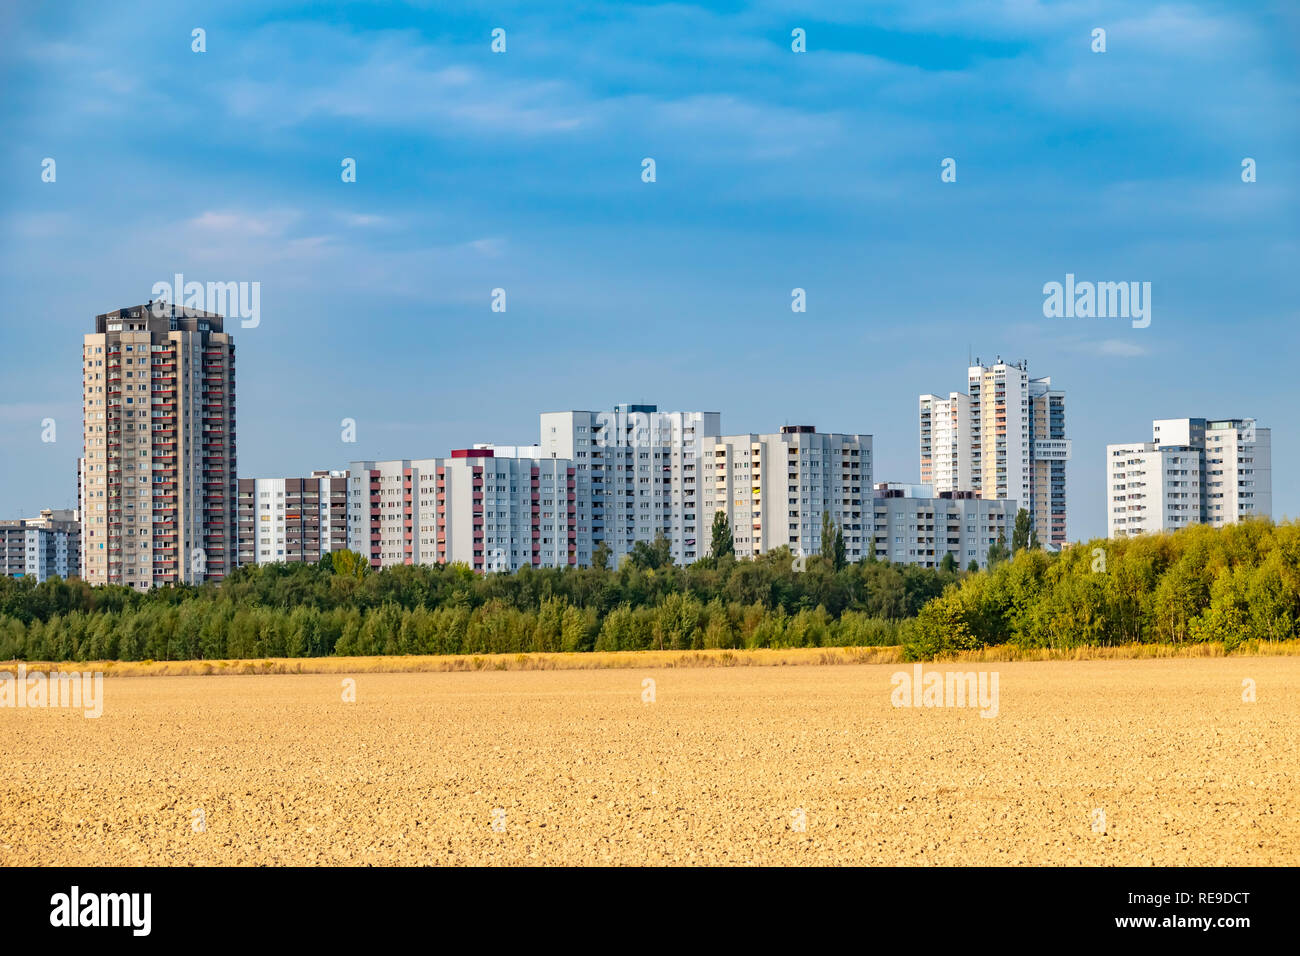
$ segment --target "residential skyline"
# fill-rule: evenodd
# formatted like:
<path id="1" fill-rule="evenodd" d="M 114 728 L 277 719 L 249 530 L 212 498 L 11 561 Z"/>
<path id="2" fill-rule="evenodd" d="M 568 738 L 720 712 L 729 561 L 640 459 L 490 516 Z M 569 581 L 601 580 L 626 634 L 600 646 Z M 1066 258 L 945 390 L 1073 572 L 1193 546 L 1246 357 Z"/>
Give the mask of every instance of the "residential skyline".
<path id="1" fill-rule="evenodd" d="M 587 432 L 587 427 L 579 427 L 575 423 L 579 421 L 586 422 L 588 426 L 601 424 L 602 420 L 611 418 L 620 414 L 645 412 L 644 418 L 652 423 L 655 432 L 672 430 L 667 425 L 658 423 L 658 419 L 674 419 L 673 429 L 680 430 L 684 424 L 692 435 L 701 421 L 712 421 L 701 434 L 720 435 L 725 431 L 730 436 L 726 441 L 744 439 L 747 445 L 749 439 L 770 438 L 780 437 L 769 430 L 766 435 L 762 431 L 750 433 L 734 434 L 732 429 L 722 427 L 719 421 L 722 413 L 716 412 L 665 413 L 657 411 L 657 405 L 622 403 L 615 405 L 614 413 L 589 410 L 540 411 L 543 430 L 551 423 L 561 422 L 565 423 L 566 442 L 558 449 L 558 456 L 571 462 L 575 460 L 575 448 L 576 432 Z M 373 467 L 376 461 L 383 462 L 383 459 L 365 461 L 354 457 L 348 457 L 340 461 L 331 461 L 324 472 L 311 467 L 263 472 L 251 475 L 241 469 L 238 474 L 220 476 L 220 480 L 233 482 L 238 477 L 242 484 L 248 485 L 248 490 L 271 488 L 284 485 L 284 475 L 295 474 L 329 475 L 332 471 L 336 476 L 344 473 L 341 469 L 358 466 Z M 1016 374 L 1027 383 L 1041 385 L 1042 394 L 1063 397 L 1063 390 L 1050 388 L 1050 377 L 1030 381 L 1027 374 L 1028 360 L 1009 361 L 999 356 L 988 365 L 977 364 L 969 367 L 971 387 L 975 387 L 977 381 L 986 379 L 991 389 L 995 371 L 997 375 L 998 388 L 1002 387 L 1004 373 Z M 498 448 L 510 458 L 547 458 L 544 449 L 545 441 L 520 441 L 512 446 L 502 442 L 487 440 L 480 436 L 469 440 L 457 442 L 451 448 L 443 449 L 441 455 L 427 456 L 427 460 L 444 457 L 465 454 L 455 449 L 482 448 L 487 449 Z M 918 468 L 921 478 L 919 484 L 933 486 L 935 493 L 959 491 L 968 492 L 974 490 L 978 495 L 978 488 L 969 465 L 961 469 L 952 467 L 953 478 L 946 478 L 936 482 L 926 476 L 929 459 L 926 454 L 927 442 L 922 436 L 918 444 Z M 953 392 L 951 400 L 930 394 L 921 394 L 921 419 L 923 437 L 932 418 L 931 406 L 936 410 L 940 407 L 934 403 L 941 403 L 946 410 L 951 403 L 961 399 L 963 404 L 952 406 L 954 415 L 963 416 L 969 413 L 970 399 L 963 393 Z M 678 538 L 684 534 L 702 539 L 707 536 L 707 526 L 711 518 L 712 499 L 711 494 L 700 501 L 700 514 L 695 516 L 695 525 L 688 529 L 679 528 L 669 537 Z M 94 352 L 94 342 L 99 341 L 101 350 L 104 335 L 84 335 L 87 345 L 88 379 L 84 385 L 86 402 L 90 404 L 103 399 L 94 399 L 91 393 L 97 388 L 90 380 L 96 373 L 92 367 L 95 362 L 104 360 L 95 358 L 88 353 Z M 123 308 L 112 313 L 95 316 L 98 328 L 123 328 L 122 324 L 115 326 L 105 326 L 116 315 L 124 316 L 128 313 L 141 316 L 148 320 L 150 315 L 158 315 L 151 310 L 152 302 L 133 307 Z M 210 313 L 192 312 L 189 315 L 201 317 L 189 321 L 207 326 L 209 320 L 214 330 L 220 333 L 224 317 Z M 80 470 L 86 467 L 84 459 L 79 459 L 77 474 L 78 498 L 74 499 L 72 507 L 82 507 L 79 495 L 85 483 L 86 473 Z M 780 428 L 780 432 L 816 431 L 817 425 L 795 425 L 783 424 Z M 1114 516 L 1108 513 L 1105 533 L 1094 537 L 1114 537 Z M 872 433 L 860 433 L 856 436 L 840 436 L 845 437 L 855 437 L 865 440 L 870 451 L 865 453 L 869 456 L 873 455 Z M 904 486 L 913 483 L 910 476 L 904 481 L 894 474 L 887 477 L 888 484 Z M 356 423 L 346 419 L 340 422 L 342 434 L 355 433 Z M 1109 471 L 1113 463 L 1108 460 L 1106 480 L 1107 484 L 1108 512 L 1114 495 L 1108 490 L 1112 481 Z M 139 325 L 141 331 L 160 323 L 165 327 L 168 319 L 141 321 Z M 1269 517 L 1281 517 L 1271 511 L 1272 498 L 1269 494 L 1261 513 Z M 958 437 L 954 430 L 954 447 L 964 448 L 970 442 L 967 436 Z M 681 541 L 677 540 L 674 549 L 675 558 L 690 561 L 681 548 Z M 1068 447 L 1070 443 L 1068 439 L 1062 443 L 1066 446 L 1065 458 L 1051 467 L 1063 467 L 1070 457 Z M 1054 542 L 1045 535 L 1039 534 L 1045 545 L 1060 545 L 1060 540 Z M 615 554 L 625 553 L 630 544 L 630 539 L 623 547 L 616 546 Z M 837 437 L 837 433 L 828 433 L 823 430 L 817 434 L 819 438 Z M 551 457 L 557 457 L 556 442 L 552 435 L 551 446 Z M 1020 506 L 1032 511 L 1031 502 L 1016 499 Z M 1086 540 L 1087 538 L 1070 534 L 1064 541 Z M 171 338 L 183 333 L 176 332 L 177 324 L 173 316 Z M 1109 460 L 1113 449 L 1122 446 L 1107 444 L 1106 451 Z M 156 339 L 159 334 L 155 328 L 151 337 L 147 331 L 140 334 Z M 1266 436 L 1271 434 L 1271 429 L 1262 426 L 1260 432 Z M 967 475 L 965 479 L 959 481 L 955 477 L 959 472 Z M 711 455 L 713 445 L 706 443 L 705 451 Z M 173 311 L 170 305 L 163 309 L 163 314 L 169 314 Z M 1157 440 L 1159 437 L 1159 427 L 1161 420 L 1156 420 Z M 233 337 L 228 334 L 225 340 L 233 344 Z M 87 538 L 96 536 L 93 530 L 87 533 Z M 163 374 L 174 374 L 169 366 Z M 342 441 L 344 449 L 350 447 L 350 443 Z M 117 360 L 125 362 L 125 352 Z M 724 447 L 723 441 L 719 440 L 717 447 Z M 161 347 L 169 347 L 153 345 L 154 352 Z M 400 463 L 402 458 L 388 460 Z M 1255 419 L 1249 419 L 1253 429 Z M 84 525 L 86 516 L 83 511 L 82 519 Z M 224 541 L 220 542 L 223 552 L 225 545 Z M 1002 496 L 1001 485 L 997 495 Z M 549 431 L 556 432 L 553 424 Z M 745 546 L 742 540 L 737 547 Z M 414 460 L 408 454 L 406 460 Z M 1028 431 L 1027 423 L 1022 430 Z M 1029 465 L 1025 462 L 1024 467 L 1028 469 Z M 982 359 L 974 359 L 978 364 Z M 118 371 L 125 369 L 123 364 Z M 88 548 L 95 547 L 92 542 Z M 942 460 L 940 455 L 935 461 Z M 590 543 L 586 547 L 589 553 Z M 154 378 L 158 377 L 155 369 Z M 1014 498 L 1013 494 L 1005 496 Z M 155 391 L 158 385 L 154 382 Z M 90 494 L 95 492 L 86 489 Z M 1182 421 L 1198 421 L 1185 419 Z M 1207 419 L 1199 419 L 1202 423 Z M 175 310 L 178 315 L 181 310 Z M 963 449 L 962 456 L 966 457 Z M 1168 422 L 1177 420 L 1163 420 Z"/>
<path id="2" fill-rule="evenodd" d="M 295 475 L 360 459 L 436 456 L 477 441 L 532 443 L 535 410 L 604 406 L 607 398 L 724 411 L 728 434 L 769 433 L 788 423 L 874 436 L 878 478 L 917 481 L 916 394 L 960 388 L 951 371 L 980 358 L 1025 359 L 1067 394 L 1069 541 L 1106 535 L 1104 446 L 1175 415 L 1253 416 L 1274 430 L 1273 462 L 1280 475 L 1299 468 L 1292 355 L 1300 354 L 1300 314 L 1288 278 L 1300 256 L 1300 85 L 1294 53 L 1295 9 L 1191 3 L 1134 13 L 1117 4 L 1008 10 L 967 2 L 932 11 L 895 3 L 829 16 L 769 4 L 588 7 L 548 14 L 522 4 L 345 6 L 324 16 L 297 5 L 239 3 L 181 11 L 160 3 L 122 12 L 76 3 L 0 11 L 8 136 L 0 156 L 0 272 L 11 317 L 0 324 L 0 347 L 10 359 L 0 394 L 0 452 L 0 500 L 9 516 L 75 506 L 80 427 L 75 343 L 94 314 L 146 301 L 159 280 L 260 282 L 262 314 L 256 328 L 231 324 L 240 349 L 240 475 Z M 1073 276 L 1087 282 L 1150 282 L 1148 328 L 1121 318 L 1045 318 L 1043 286 Z M 1300 516 L 1300 488 L 1277 484 L 1273 517 Z M 339 441 L 342 419 L 356 420 L 356 444 Z M 508 51 L 492 53 L 491 29 L 507 31 Z M 807 53 L 791 51 L 792 29 L 806 31 Z M 1107 29 L 1106 53 L 1090 49 L 1095 28 Z M 505 289 L 508 311 L 492 312 L 493 289 Z M 793 289 L 805 290 L 807 312 L 791 312 Z M 191 50 L 192 29 L 206 30 L 206 51 Z M 956 182 L 941 180 L 944 159 L 955 159 Z M 655 159 L 656 181 L 643 182 L 643 159 Z M 57 161 L 57 180 L 42 180 L 44 159 Z M 57 424 L 57 441 L 41 441 L 46 418 Z M 345 159 L 355 159 L 356 182 L 340 178 Z"/>

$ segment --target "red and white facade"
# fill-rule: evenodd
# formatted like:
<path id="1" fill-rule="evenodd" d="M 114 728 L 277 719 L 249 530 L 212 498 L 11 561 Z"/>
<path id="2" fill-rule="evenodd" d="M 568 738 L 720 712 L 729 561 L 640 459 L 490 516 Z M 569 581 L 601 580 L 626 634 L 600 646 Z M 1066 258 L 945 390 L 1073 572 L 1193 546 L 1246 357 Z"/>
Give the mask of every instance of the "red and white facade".
<path id="1" fill-rule="evenodd" d="M 536 450 L 481 447 L 453 451 L 448 458 L 352 462 L 349 480 L 349 548 L 368 557 L 373 568 L 381 568 L 399 564 L 463 563 L 479 572 L 512 571 L 524 567 L 577 566 L 575 469 L 571 460 L 535 458 Z"/>

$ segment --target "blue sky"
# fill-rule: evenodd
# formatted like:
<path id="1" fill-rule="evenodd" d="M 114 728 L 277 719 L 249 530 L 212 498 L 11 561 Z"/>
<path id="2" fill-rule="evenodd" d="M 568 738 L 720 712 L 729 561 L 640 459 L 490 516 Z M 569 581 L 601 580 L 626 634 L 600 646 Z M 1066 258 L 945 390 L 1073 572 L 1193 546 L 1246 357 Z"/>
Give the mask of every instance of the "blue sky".
<path id="1" fill-rule="evenodd" d="M 0 323 L 0 510 L 5 518 L 73 504 L 80 440 L 79 345 L 97 313 L 147 300 L 154 283 L 172 278 L 261 282 L 261 326 L 236 330 L 239 463 L 241 475 L 293 475 L 363 457 L 429 457 L 478 441 L 535 442 L 538 411 L 646 402 L 667 410 L 720 410 L 726 432 L 771 431 L 788 422 L 875 434 L 877 480 L 917 481 L 917 394 L 963 389 L 968 356 L 1023 358 L 1068 394 L 1070 538 L 1105 534 L 1104 444 L 1148 438 L 1153 417 L 1254 416 L 1274 431 L 1274 517 L 1300 516 L 1296 433 L 1300 255 L 1300 15 L 1293 4 L 938 3 L 568 4 L 49 3 L 8 5 L 0 14 L 5 139 L 0 150 L 0 279 L 7 315 Z M 1152 282 L 1152 321 L 1043 318 L 1043 285 L 1069 273 L 1088 280 Z M 793 287 L 807 289 L 807 313 L 790 312 Z M 490 311 L 491 289 L 506 288 L 508 312 Z M 342 418 L 357 419 L 357 443 L 341 442 Z M 957 159 L 957 182 L 939 181 L 944 157 Z M 342 158 L 357 159 L 357 182 L 341 182 Z M 1258 182 L 1241 182 L 1242 158 L 1257 161 Z M 41 419 L 56 419 L 57 442 L 41 442 Z M 806 30 L 808 53 L 791 52 L 792 29 Z M 193 28 L 206 29 L 207 53 L 191 52 Z M 657 182 L 641 182 L 642 158 L 655 158 Z M 489 49 L 494 27 L 506 30 L 506 53 Z M 41 182 L 43 158 L 56 159 L 56 182 Z M 1091 52 L 1095 27 L 1106 29 L 1106 53 Z"/>

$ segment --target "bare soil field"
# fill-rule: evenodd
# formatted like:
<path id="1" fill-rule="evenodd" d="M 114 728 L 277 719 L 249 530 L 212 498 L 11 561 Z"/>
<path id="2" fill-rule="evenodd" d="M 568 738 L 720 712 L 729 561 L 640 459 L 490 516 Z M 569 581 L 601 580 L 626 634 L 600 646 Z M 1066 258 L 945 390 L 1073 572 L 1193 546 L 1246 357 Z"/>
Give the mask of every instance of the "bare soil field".
<path id="1" fill-rule="evenodd" d="M 103 681 L 103 716 L 88 720 L 79 710 L 0 707 L 0 864 L 12 865 L 887 864 L 1296 865 L 1300 859 L 1300 657 L 1209 658 L 925 664 L 925 673 L 975 669 L 998 673 L 997 716 L 985 718 L 973 707 L 895 707 L 890 676 L 913 665 L 538 670 L 355 674 L 355 702 L 346 702 L 343 673 L 123 677 Z M 1252 681 L 1256 700 L 1243 701 L 1243 681 Z"/>

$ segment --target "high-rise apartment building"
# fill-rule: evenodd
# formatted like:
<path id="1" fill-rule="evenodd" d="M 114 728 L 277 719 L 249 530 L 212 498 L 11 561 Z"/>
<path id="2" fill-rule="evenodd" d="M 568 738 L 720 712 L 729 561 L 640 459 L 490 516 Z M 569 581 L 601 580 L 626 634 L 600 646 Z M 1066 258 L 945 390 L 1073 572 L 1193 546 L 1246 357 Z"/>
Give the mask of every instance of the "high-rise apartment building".
<path id="1" fill-rule="evenodd" d="M 785 545 L 798 556 L 820 553 L 822 516 L 827 512 L 843 532 L 847 559 L 854 562 L 871 553 L 872 524 L 872 435 L 818 433 L 813 426 L 784 426 L 779 433 L 711 437 L 703 440 L 703 535 L 701 556 L 710 552 L 712 516 L 719 511 L 727 513 L 737 557 L 752 557 Z"/>
<path id="2" fill-rule="evenodd" d="M 1071 453 L 1070 442 L 1065 436 L 1065 393 L 1052 387 L 1050 377 L 1030 379 L 1026 362 L 1008 363 L 999 359 L 989 367 L 978 362 L 968 368 L 967 393 L 952 393 L 945 399 L 937 395 L 920 396 L 920 472 L 938 492 L 973 491 L 982 499 L 1008 499 L 1028 511 L 1042 545 L 1056 550 L 1066 543 L 1066 465 Z"/>
<path id="3" fill-rule="evenodd" d="M 1204 481 L 1201 469 L 1204 463 L 1202 450 L 1188 445 L 1161 445 L 1154 442 L 1107 445 L 1108 521 L 1108 536 L 1113 538 L 1179 528 L 1202 522 Z"/>
<path id="4" fill-rule="evenodd" d="M 347 548 L 348 494 L 348 473 L 343 471 L 316 470 L 306 477 L 280 478 L 242 478 L 238 480 L 238 565 L 290 562 L 311 563 L 335 551 Z"/>
<path id="5" fill-rule="evenodd" d="M 968 490 L 972 487 L 970 440 L 971 417 L 969 396 L 954 391 L 946 398 L 936 395 L 921 395 L 920 400 L 920 412 L 921 482 L 941 492 Z"/>
<path id="6" fill-rule="evenodd" d="M 0 575 L 31 578 L 40 583 L 53 575 L 65 579 L 80 576 L 80 547 L 81 532 L 77 512 L 70 509 L 61 510 L 43 509 L 39 518 L 0 520 Z"/>
<path id="7" fill-rule="evenodd" d="M 236 542 L 235 378 L 234 345 L 221 316 L 163 302 L 151 303 L 95 316 L 95 331 L 83 338 L 83 386 L 84 454 L 80 498 L 83 529 L 84 577 L 92 584 L 122 584 L 143 590 L 160 584 L 220 580 L 234 567 Z"/>
<path id="8" fill-rule="evenodd" d="M 875 485 L 873 507 L 875 557 L 880 560 L 931 568 L 939 567 L 946 555 L 951 554 L 958 568 L 965 570 L 973 560 L 982 568 L 988 568 L 988 550 L 1001 539 L 1009 548 L 1013 533 L 1017 503 L 1010 499 L 979 498 L 970 490 L 936 492 L 929 484 L 913 485 L 889 482 Z"/>
<path id="9" fill-rule="evenodd" d="M 1066 542 L 1066 463 L 1071 457 L 1071 443 L 1065 436 L 1065 399 L 1063 391 L 1052 389 L 1050 377 L 1029 381 L 1030 409 L 1030 512 L 1038 539 L 1054 550 L 1059 550 Z"/>
<path id="10" fill-rule="evenodd" d="M 717 436 L 717 413 L 681 413 L 656 421 L 646 406 L 619 406 L 614 413 L 573 412 L 542 415 L 543 443 L 531 446 L 478 445 L 438 459 L 352 462 L 349 478 L 349 547 L 367 556 L 375 568 L 401 564 L 462 562 L 479 571 L 542 567 L 589 566 L 599 545 L 608 546 L 613 567 L 640 541 L 651 542 L 661 533 L 672 543 L 674 561 L 687 564 L 708 553 L 713 515 L 720 510 L 729 513 L 738 554 L 756 554 L 784 544 L 805 555 L 819 552 L 822 513 L 827 510 L 844 532 L 848 557 L 854 561 L 871 552 L 871 435 L 823 435 L 806 426 L 787 427 L 776 435 Z"/>
<path id="11" fill-rule="evenodd" d="M 348 515 L 347 526 L 349 549 L 366 557 L 374 569 L 401 564 L 438 563 L 437 552 L 431 539 L 435 524 L 438 458 L 376 461 L 353 461 L 349 468 Z"/>
<path id="12" fill-rule="evenodd" d="M 640 541 L 651 542 L 661 533 L 669 540 L 674 562 L 688 564 L 706 554 L 713 513 L 703 508 L 701 468 L 706 440 L 722 434 L 718 412 L 659 412 L 655 405 L 618 404 L 612 411 L 572 411 L 542 413 L 538 457 L 572 461 L 577 502 L 575 547 L 578 564 L 588 564 L 593 550 L 603 542 L 610 550 L 612 567 Z"/>
<path id="13" fill-rule="evenodd" d="M 480 447 L 453 451 L 448 458 L 352 462 L 349 478 L 349 547 L 367 557 L 374 568 L 403 564 L 463 563 L 478 571 L 512 571 L 524 567 L 560 567 L 590 564 L 590 554 L 579 554 L 577 529 L 579 507 L 573 463 L 566 459 L 542 458 L 537 448 Z"/>
<path id="14" fill-rule="evenodd" d="M 1204 522 L 1217 527 L 1253 517 L 1272 517 L 1271 480 L 1271 429 L 1257 426 L 1255 419 L 1171 419 L 1153 421 L 1153 440 L 1159 442 L 1182 442 L 1204 448 Z"/>
<path id="15" fill-rule="evenodd" d="M 718 412 L 659 413 L 655 406 L 623 404 L 609 412 L 571 411 L 541 414 L 539 443 L 529 446 L 482 444 L 453 452 L 449 458 L 353 462 L 349 479 L 349 547 L 369 557 L 371 564 L 464 562 L 477 570 L 510 570 L 520 567 L 589 566 L 602 543 L 609 549 L 612 567 L 640 541 L 651 542 L 661 533 L 670 540 L 673 560 L 688 564 L 706 553 L 713 513 L 702 510 L 701 463 L 705 441 L 721 433 Z"/>
<path id="16" fill-rule="evenodd" d="M 1226 419 L 1185 418 L 1154 420 L 1152 442 L 1107 445 L 1108 537 L 1120 537 L 1170 530 L 1201 523 L 1219 527 L 1254 517 L 1271 517 L 1271 430 L 1258 427 L 1253 419 Z"/>

